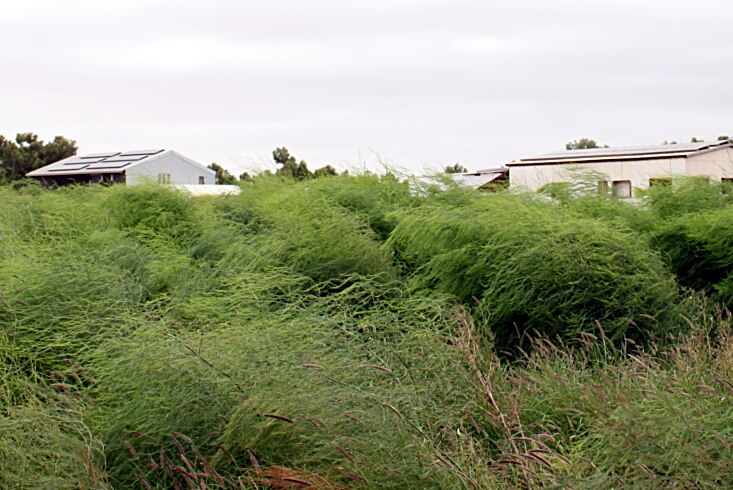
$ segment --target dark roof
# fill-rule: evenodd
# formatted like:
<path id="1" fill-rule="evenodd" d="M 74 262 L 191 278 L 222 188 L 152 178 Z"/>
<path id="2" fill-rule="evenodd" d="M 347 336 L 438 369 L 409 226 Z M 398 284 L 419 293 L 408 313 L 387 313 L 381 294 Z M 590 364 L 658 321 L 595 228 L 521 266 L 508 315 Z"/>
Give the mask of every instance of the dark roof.
<path id="1" fill-rule="evenodd" d="M 43 167 L 28 173 L 27 176 L 43 176 L 77 174 L 99 173 L 120 172 L 125 169 L 159 155 L 165 151 L 162 149 L 147 150 L 115 151 L 78 155 L 67 158 Z"/>
<path id="2" fill-rule="evenodd" d="M 686 157 L 693 154 L 710 151 L 724 147 L 733 146 L 730 140 L 721 141 L 643 146 L 636 146 L 572 150 L 545 154 L 533 157 L 523 158 L 508 164 L 508 166 L 592 162 L 647 159 Z"/>

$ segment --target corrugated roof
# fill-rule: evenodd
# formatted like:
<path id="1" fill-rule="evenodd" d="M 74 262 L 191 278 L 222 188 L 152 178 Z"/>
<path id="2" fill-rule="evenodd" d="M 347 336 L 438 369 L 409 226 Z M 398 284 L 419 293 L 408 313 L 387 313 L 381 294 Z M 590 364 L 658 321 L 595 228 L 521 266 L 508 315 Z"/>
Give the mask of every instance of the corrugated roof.
<path id="1" fill-rule="evenodd" d="M 721 141 L 658 145 L 633 146 L 610 148 L 604 148 L 573 150 L 568 150 L 560 152 L 549 153 L 533 157 L 522 158 L 507 165 L 525 165 L 542 164 L 584 162 L 662 158 L 686 157 L 695 153 L 709 151 L 728 146 L 733 146 L 729 140 Z"/>
<path id="2" fill-rule="evenodd" d="M 133 165 L 152 158 L 159 155 L 165 151 L 162 149 L 154 149 L 150 150 L 135 150 L 123 152 L 117 151 L 94 153 L 79 156 L 77 155 L 64 159 L 28 173 L 27 176 L 31 177 L 55 175 L 73 175 L 95 173 L 117 173 Z"/>

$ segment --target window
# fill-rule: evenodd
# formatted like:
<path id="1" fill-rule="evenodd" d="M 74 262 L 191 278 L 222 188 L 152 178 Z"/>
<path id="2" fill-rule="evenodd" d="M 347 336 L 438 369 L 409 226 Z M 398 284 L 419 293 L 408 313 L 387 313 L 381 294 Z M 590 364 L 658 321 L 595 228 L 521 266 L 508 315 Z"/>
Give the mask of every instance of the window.
<path id="1" fill-rule="evenodd" d="M 722 178 L 721 179 L 721 192 L 725 195 L 729 195 L 727 196 L 733 195 L 733 178 L 731 177 L 724 177 Z"/>
<path id="2" fill-rule="evenodd" d="M 649 187 L 658 186 L 666 186 L 671 185 L 672 181 L 670 178 L 653 178 L 649 179 Z"/>
<path id="3" fill-rule="evenodd" d="M 198 178 L 198 182 L 200 185 L 204 185 L 205 183 L 205 177 L 203 176 L 199 176 Z"/>
<path id="4" fill-rule="evenodd" d="M 170 175 L 169 173 L 162 173 L 158 174 L 158 183 L 161 184 L 170 184 L 171 180 Z"/>
<path id="5" fill-rule="evenodd" d="M 597 185 L 598 193 L 604 195 L 608 193 L 608 182 L 603 180 L 597 181 Z"/>
<path id="6" fill-rule="evenodd" d="M 631 189 L 631 182 L 628 180 L 620 180 L 618 181 L 612 181 L 612 187 L 613 195 L 617 197 L 624 198 L 631 197 L 632 194 Z"/>

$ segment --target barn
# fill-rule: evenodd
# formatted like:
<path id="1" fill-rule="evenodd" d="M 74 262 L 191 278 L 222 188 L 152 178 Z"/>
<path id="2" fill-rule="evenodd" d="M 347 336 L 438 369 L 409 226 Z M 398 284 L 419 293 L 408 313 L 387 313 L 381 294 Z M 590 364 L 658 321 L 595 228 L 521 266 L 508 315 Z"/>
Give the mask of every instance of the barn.
<path id="1" fill-rule="evenodd" d="M 115 151 L 94 153 L 70 157 L 29 172 L 26 176 L 38 179 L 46 184 L 64 185 L 78 183 L 96 183 L 111 182 L 133 184 L 151 180 L 164 184 L 187 185 L 215 185 L 216 172 L 205 166 L 172 150 L 153 149 L 149 150 Z"/>
<path id="2" fill-rule="evenodd" d="M 600 189 L 609 189 L 618 197 L 631 197 L 636 189 L 643 189 L 674 177 L 685 176 L 701 176 L 720 181 L 733 180 L 733 144 L 728 139 L 723 141 L 610 148 L 571 150 L 520 159 L 507 164 L 511 188 L 534 191 L 550 183 L 571 182 L 574 175 L 594 176 Z"/>

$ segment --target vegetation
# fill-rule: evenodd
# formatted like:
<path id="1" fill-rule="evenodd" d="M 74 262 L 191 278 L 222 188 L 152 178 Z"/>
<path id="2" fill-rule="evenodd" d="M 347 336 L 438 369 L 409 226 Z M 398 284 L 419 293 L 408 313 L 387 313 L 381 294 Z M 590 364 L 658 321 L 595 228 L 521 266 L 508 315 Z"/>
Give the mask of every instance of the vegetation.
<path id="1" fill-rule="evenodd" d="M 48 190 L 26 182 L 0 189 L 0 488 L 146 488 L 291 489 L 402 488 L 715 488 L 732 486 L 733 338 L 731 333 L 733 208 L 728 187 L 692 179 L 651 188 L 635 205 L 604 195 L 571 191 L 552 194 L 481 193 L 445 183 L 439 188 L 404 182 L 390 175 L 330 176 L 305 180 L 261 173 L 239 195 L 191 198 L 165 186 L 79 186 Z"/>
<path id="2" fill-rule="evenodd" d="M 216 163 L 211 163 L 208 167 L 216 172 L 215 183 L 218 185 L 235 185 L 238 179 L 228 171 L 228 170 Z"/>
<path id="3" fill-rule="evenodd" d="M 300 181 L 309 179 L 332 176 L 338 175 L 338 171 L 331 165 L 326 165 L 313 171 L 309 169 L 306 162 L 302 160 L 299 163 L 296 158 L 290 154 L 286 147 L 279 147 L 273 151 L 273 158 L 274 162 L 278 167 L 274 174 L 278 176 Z M 239 181 L 250 182 L 254 180 L 254 176 L 246 172 L 242 173 L 238 179 L 226 169 L 216 163 L 212 163 L 208 167 L 216 172 L 216 184 L 225 185 L 236 185 Z M 265 171 L 260 174 L 266 176 L 273 175 L 271 171 Z M 348 171 L 343 173 L 347 175 Z"/>
<path id="4" fill-rule="evenodd" d="M 19 133 L 13 142 L 0 134 L 0 183 L 6 183 L 25 178 L 26 173 L 54 162 L 67 158 L 76 154 L 77 150 L 76 142 L 57 135 L 52 142 L 46 143 L 39 139 L 37 135 L 32 133 Z"/>
<path id="5" fill-rule="evenodd" d="M 582 138 L 579 140 L 574 140 L 565 144 L 567 150 L 593 149 L 598 148 L 608 148 L 608 145 L 601 145 L 593 139 L 586 138 Z"/>
<path id="6" fill-rule="evenodd" d="M 451 166 L 446 166 L 444 170 L 444 173 L 448 174 L 459 173 L 466 173 L 468 170 L 463 166 L 459 163 L 457 163 Z"/>

